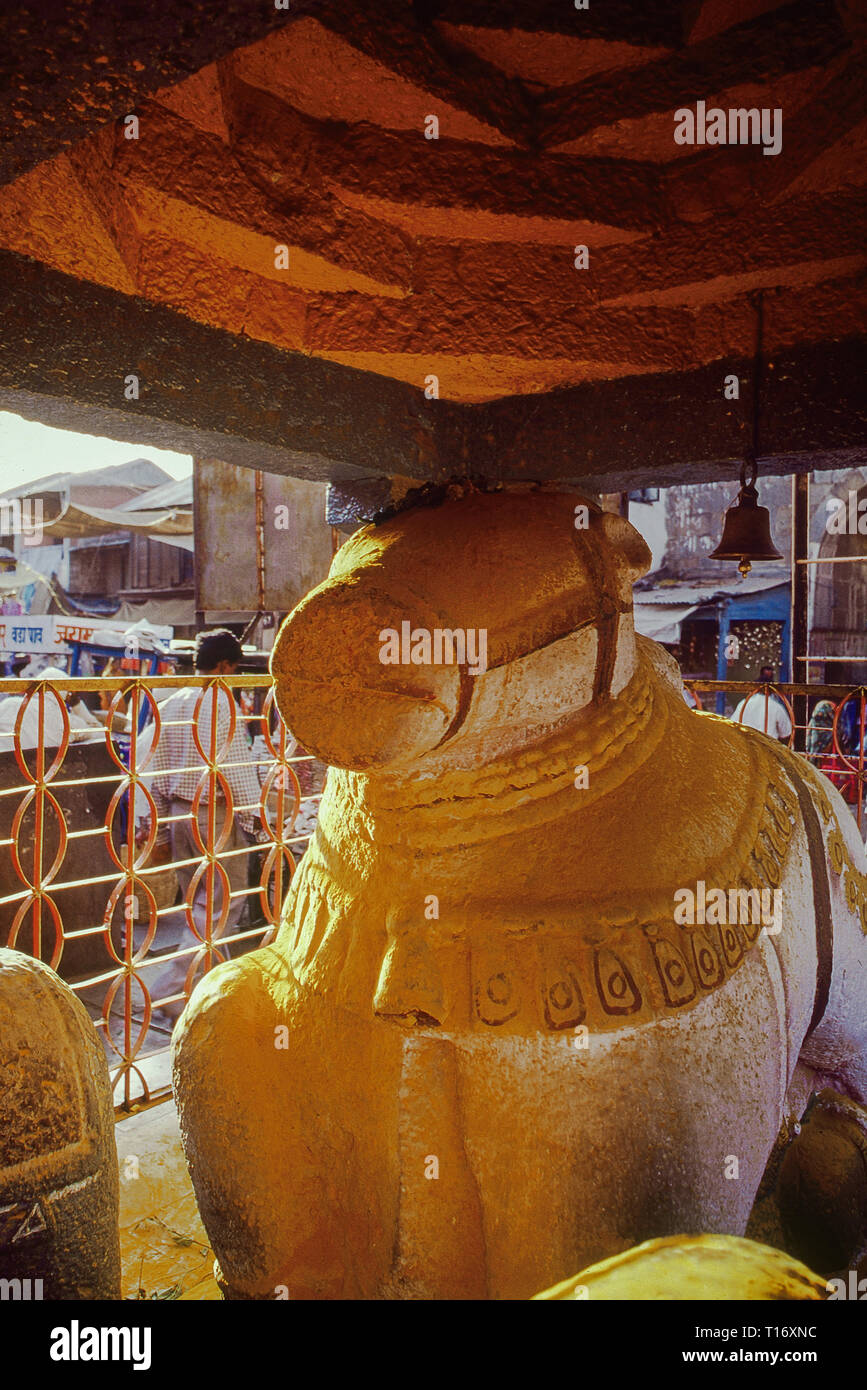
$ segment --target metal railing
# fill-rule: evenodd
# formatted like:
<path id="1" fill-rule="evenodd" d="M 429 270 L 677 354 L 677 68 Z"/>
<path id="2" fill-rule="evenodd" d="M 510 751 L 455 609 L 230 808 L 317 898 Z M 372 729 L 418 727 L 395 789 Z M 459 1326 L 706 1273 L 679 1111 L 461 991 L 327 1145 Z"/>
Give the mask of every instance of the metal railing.
<path id="1" fill-rule="evenodd" d="M 835 785 L 849 805 L 863 835 L 867 818 L 864 801 L 867 794 L 867 687 L 797 683 L 764 684 L 706 679 L 684 679 L 684 686 L 695 694 L 723 693 L 734 701 L 733 716 L 742 702 L 752 701 L 740 709 L 738 722 L 746 721 L 767 734 L 780 730 L 781 740 L 801 752 Z M 800 697 L 807 702 L 806 722 L 796 720 L 795 701 Z M 785 712 L 786 721 L 776 720 L 773 705 L 775 697 Z M 824 702 L 831 709 L 821 709 Z"/>
<path id="2" fill-rule="evenodd" d="M 0 759 L 0 943 L 39 957 L 64 977 L 89 1010 L 109 1055 L 118 1107 L 125 1110 L 168 1094 L 167 1084 L 154 1084 L 152 1059 L 167 1052 L 172 1028 L 197 980 L 218 963 L 270 940 L 286 890 L 311 833 L 325 774 L 320 763 L 295 748 L 277 713 L 269 675 L 70 678 L 40 681 L 0 680 L 0 694 L 19 696 L 13 729 L 8 705 Z M 105 691 L 105 729 L 81 727 L 64 700 Z M 172 718 L 173 708 L 157 702 L 184 687 L 201 690 L 186 700 L 187 718 Z M 249 692 L 258 709 L 238 709 L 232 690 Z M 237 800 L 238 786 L 250 788 L 249 800 Z M 256 741 L 240 735 L 245 725 Z"/>
<path id="3" fill-rule="evenodd" d="M 269 675 L 219 677 L 106 677 L 36 681 L 0 680 L 0 694 L 19 696 L 14 722 L 5 714 L 7 751 L 0 751 L 0 943 L 31 953 L 61 973 L 89 1010 L 110 1058 L 119 1111 L 166 1097 L 170 1089 L 154 1064 L 165 1057 L 174 1024 L 197 981 L 215 965 L 271 940 L 287 887 L 310 837 L 324 781 L 325 767 L 294 747 L 277 713 Z M 774 698 L 789 717 L 783 740 L 803 750 L 844 794 L 864 831 L 867 688 L 692 680 L 684 682 L 694 693 L 724 692 L 732 701 L 758 695 L 758 726 L 770 731 Z M 63 697 L 106 692 L 105 729 L 77 729 Z M 179 719 L 159 698 L 185 687 L 201 690 L 186 701 L 187 717 Z M 237 709 L 232 690 L 250 691 L 259 708 Z M 796 724 L 793 699 L 808 696 L 808 723 Z M 238 800 L 231 784 L 245 775 L 251 798 Z M 252 745 L 235 737 L 244 726 L 257 737 Z M 168 835 L 175 853 L 157 852 Z M 181 745 L 186 761 L 171 763 Z M 755 706 L 741 716 L 756 722 Z M 178 745 L 178 730 L 190 732 Z"/>

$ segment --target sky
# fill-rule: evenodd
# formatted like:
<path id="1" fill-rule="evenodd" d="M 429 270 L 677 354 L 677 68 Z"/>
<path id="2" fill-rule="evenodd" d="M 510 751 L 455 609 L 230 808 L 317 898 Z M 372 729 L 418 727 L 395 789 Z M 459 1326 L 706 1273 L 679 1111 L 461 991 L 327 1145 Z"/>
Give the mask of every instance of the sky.
<path id="1" fill-rule="evenodd" d="M 192 457 L 138 443 L 132 444 L 63 430 L 28 421 L 8 412 L 0 412 L 0 493 L 38 478 L 61 471 L 81 472 L 114 464 L 122 464 L 137 458 L 147 458 L 162 468 L 174 479 L 185 477 L 192 472 Z"/>

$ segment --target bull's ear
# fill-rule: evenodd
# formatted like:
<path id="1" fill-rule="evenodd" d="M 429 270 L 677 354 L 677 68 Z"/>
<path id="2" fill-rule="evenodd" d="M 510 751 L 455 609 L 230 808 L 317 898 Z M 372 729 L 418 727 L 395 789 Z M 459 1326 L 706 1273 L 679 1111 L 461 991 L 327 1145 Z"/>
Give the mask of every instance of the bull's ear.
<path id="1" fill-rule="evenodd" d="M 621 596 L 624 600 L 631 600 L 631 592 L 634 581 L 650 569 L 652 562 L 651 552 L 643 537 L 627 519 L 616 513 L 602 512 L 593 517 L 592 527 L 601 529 L 605 539 L 605 564 L 611 564 L 616 568 L 620 582 Z"/>

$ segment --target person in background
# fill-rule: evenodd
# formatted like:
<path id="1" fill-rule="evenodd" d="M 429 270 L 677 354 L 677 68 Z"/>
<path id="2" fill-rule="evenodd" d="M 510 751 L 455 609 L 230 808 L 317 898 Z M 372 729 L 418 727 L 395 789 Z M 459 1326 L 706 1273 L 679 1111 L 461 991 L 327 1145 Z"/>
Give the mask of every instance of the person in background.
<path id="1" fill-rule="evenodd" d="M 850 770 L 836 752 L 849 757 L 851 761 L 857 761 L 852 755 L 850 742 L 842 719 L 838 720 L 837 733 L 837 751 L 834 746 L 834 705 L 829 699 L 823 699 L 818 702 L 809 721 L 806 744 L 807 756 L 841 793 L 849 805 L 857 805 L 859 790 L 859 779 L 857 773 Z"/>
<path id="2" fill-rule="evenodd" d="M 135 827 L 135 840 L 137 845 L 141 845 L 148 837 L 151 816 L 150 805 L 142 789 L 143 785 L 149 788 L 152 780 L 151 767 L 147 760 L 156 730 L 156 722 L 148 709 L 148 718 L 143 728 L 136 733 L 135 753 L 136 769 L 140 775 L 140 783 L 138 788 L 131 788 L 129 795 L 130 801 L 130 811 Z M 162 718 L 162 708 L 175 692 L 164 689 L 158 689 L 154 691 L 155 702 Z"/>
<path id="3" fill-rule="evenodd" d="M 770 692 L 757 691 L 739 702 L 731 716 L 732 721 L 754 729 L 780 741 L 787 741 L 792 733 L 792 722 L 782 701 Z M 771 685 L 776 679 L 774 668 L 770 666 L 761 667 L 760 680 L 761 685 Z"/>
<path id="4" fill-rule="evenodd" d="M 119 658 L 109 657 L 101 673 L 103 677 L 119 676 L 125 674 L 121 669 L 121 663 Z M 115 692 L 110 690 L 99 690 L 99 708 L 107 715 L 110 709 L 112 701 L 115 696 Z M 125 715 L 127 708 L 127 702 L 126 697 L 121 697 L 116 706 L 116 714 Z"/>
<path id="5" fill-rule="evenodd" d="M 22 614 L 23 607 L 15 591 L 11 591 L 5 595 L 0 603 L 0 615 L 7 616 L 17 616 Z M 0 653 L 2 660 L 3 675 L 7 677 L 15 677 L 17 673 L 15 669 L 15 654 L 11 651 Z"/>
<path id="6" fill-rule="evenodd" d="M 810 718 L 807 732 L 806 747 L 807 756 L 818 764 L 821 758 L 833 751 L 833 738 L 834 706 L 830 700 L 824 699 L 817 703 Z"/>
<path id="7" fill-rule="evenodd" d="M 32 698 L 23 716 L 19 737 L 22 750 L 36 748 L 41 738 L 44 747 L 58 748 L 65 737 L 63 718 L 56 699 L 47 693 L 44 700 L 43 717 L 40 727 L 38 695 Z M 70 741 L 79 742 L 90 737 L 102 736 L 102 725 L 85 706 L 78 695 L 58 685 L 56 691 L 67 707 L 69 721 Z M 14 732 L 18 714 L 25 700 L 25 695 L 12 695 L 0 702 L 0 751 L 11 749 L 14 743 Z M 39 671 L 38 679 L 60 681 L 68 674 L 58 667 L 47 666 Z"/>
<path id="8" fill-rule="evenodd" d="M 4 666 L 3 675 L 16 679 L 20 679 L 24 676 L 30 660 L 29 656 L 22 654 L 15 654 Z M 13 697 L 14 692 L 0 692 L 0 703 Z"/>
<path id="9" fill-rule="evenodd" d="M 174 862 L 184 901 L 188 901 L 190 884 L 202 858 L 192 831 L 192 799 L 206 766 L 195 744 L 192 726 L 201 687 L 185 687 L 170 696 L 160 707 L 161 733 L 147 774 L 159 821 L 171 816 L 170 824 L 158 824 L 150 866 Z M 259 783 L 240 710 L 234 708 L 235 727 L 227 751 L 219 758 L 220 771 L 231 793 L 233 812 L 231 832 L 221 850 L 221 863 L 228 877 L 230 893 L 227 920 L 221 935 L 230 935 L 237 927 L 245 907 L 248 882 L 248 851 L 251 844 L 269 842 L 271 837 L 258 827 Z M 201 633 L 196 640 L 194 664 L 197 676 L 218 676 L 236 674 L 242 657 L 241 643 L 227 628 Z M 203 750 L 210 748 L 210 721 L 216 712 L 216 745 L 219 749 L 228 738 L 233 702 L 228 692 L 211 689 L 205 694 L 196 725 Z M 204 936 L 207 919 L 207 874 L 202 873 L 191 905 L 197 928 Z M 198 823 L 203 843 L 208 844 L 208 794 L 205 790 L 199 804 Z M 214 833 L 220 835 L 226 816 L 226 800 L 218 784 Z M 218 917 L 223 907 L 222 876 L 216 875 L 214 885 L 213 911 Z"/>

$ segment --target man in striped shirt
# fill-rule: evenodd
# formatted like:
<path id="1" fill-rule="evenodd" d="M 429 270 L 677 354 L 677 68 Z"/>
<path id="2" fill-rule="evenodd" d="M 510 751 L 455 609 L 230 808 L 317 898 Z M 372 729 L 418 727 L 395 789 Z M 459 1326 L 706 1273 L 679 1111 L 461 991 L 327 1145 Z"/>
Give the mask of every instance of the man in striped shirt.
<path id="1" fill-rule="evenodd" d="M 258 818 L 260 785 L 240 711 L 228 691 L 216 688 L 184 687 L 160 705 L 161 730 L 153 761 L 145 773 L 158 813 L 157 837 L 150 866 L 174 862 L 184 901 L 190 903 L 190 885 L 203 857 L 192 830 L 192 801 L 201 780 L 206 778 L 199 802 L 197 822 L 204 846 L 219 840 L 228 814 L 232 818 L 228 838 L 219 850 L 219 860 L 227 875 L 230 895 L 227 916 L 219 936 L 231 935 L 237 929 L 246 901 L 249 849 L 251 843 L 271 840 Z M 199 634 L 195 649 L 195 673 L 203 677 L 235 674 L 242 656 L 242 646 L 234 634 L 223 628 Z M 196 746 L 192 730 L 198 698 L 203 698 L 196 722 L 201 749 L 217 764 L 221 778 L 217 779 L 212 832 L 209 838 L 209 793 L 207 764 Z M 204 937 L 208 913 L 208 873 L 203 871 L 193 892 L 192 909 L 197 928 Z M 212 929 L 216 928 L 223 906 L 223 881 L 220 872 L 213 873 Z M 212 720 L 216 705 L 216 737 L 212 740 Z M 228 787 L 229 803 L 223 790 Z"/>

